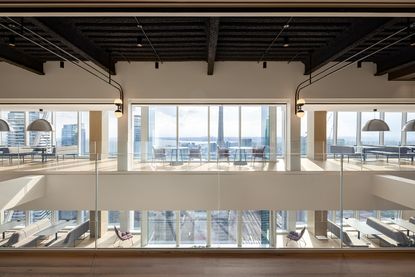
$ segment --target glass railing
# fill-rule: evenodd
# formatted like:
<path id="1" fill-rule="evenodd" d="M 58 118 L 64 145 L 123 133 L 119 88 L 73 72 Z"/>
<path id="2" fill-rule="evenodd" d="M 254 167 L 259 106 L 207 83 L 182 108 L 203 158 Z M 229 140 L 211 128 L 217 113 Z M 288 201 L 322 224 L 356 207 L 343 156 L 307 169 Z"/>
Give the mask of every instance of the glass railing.
<path id="1" fill-rule="evenodd" d="M 400 247 L 414 250 L 415 208 L 412 198 L 415 188 L 415 175 L 409 170 L 403 168 L 404 163 L 412 163 L 401 156 L 390 156 L 388 161 L 376 157 L 376 153 L 367 153 L 365 161 L 357 155 L 336 154 L 311 151 L 284 156 L 276 159 L 256 159 L 255 152 L 240 149 L 216 160 L 193 159 L 188 152 L 168 154 L 147 160 L 154 153 L 132 154 L 101 153 L 43 161 L 36 157 L 30 163 L 34 168 L 30 170 L 23 166 L 13 169 L 0 171 L 0 249 L 53 248 L 131 248 L 140 249 L 163 248 L 231 248 L 235 249 L 332 248 L 377 249 L 387 247 Z M 383 163 L 383 170 L 371 170 L 370 165 Z"/>
<path id="2" fill-rule="evenodd" d="M 328 145 L 318 142 L 314 143 L 312 147 L 300 142 L 291 141 L 290 145 L 291 149 L 286 149 L 285 153 L 276 152 L 264 146 L 236 146 L 217 148 L 208 151 L 199 147 L 179 146 L 152 146 L 149 151 L 138 151 L 134 153 L 120 153 L 103 151 L 97 155 L 87 152 L 80 153 L 76 147 L 30 147 L 26 146 L 18 147 L 4 147 L 0 149 L 0 171 L 33 171 L 70 171 L 75 172 L 95 170 L 95 159 L 99 160 L 99 171 L 106 171 L 171 171 L 194 171 L 198 172 L 219 171 L 279 171 L 338 171 L 340 167 L 340 161 L 343 157 L 343 171 L 411 171 L 415 169 L 414 161 L 415 155 L 414 148 L 409 146 L 364 146 Z M 89 149 L 96 149 L 92 141 Z"/>

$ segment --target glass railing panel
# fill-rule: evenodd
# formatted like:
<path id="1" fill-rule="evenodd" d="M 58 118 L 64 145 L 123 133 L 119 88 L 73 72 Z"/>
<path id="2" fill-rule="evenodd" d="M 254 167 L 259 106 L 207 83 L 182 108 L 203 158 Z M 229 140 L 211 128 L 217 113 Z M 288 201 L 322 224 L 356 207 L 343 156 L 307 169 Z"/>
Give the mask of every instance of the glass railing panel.
<path id="1" fill-rule="evenodd" d="M 94 173 L 95 161 L 92 161 L 92 171 L 81 172 L 67 171 L 63 172 L 51 170 L 0 170 L 0 228 L 1 234 L 0 249 L 23 249 L 32 248 L 49 249 L 72 248 L 95 248 L 95 230 L 93 222 L 90 217 L 94 210 L 95 193 L 94 188 L 96 179 Z"/>

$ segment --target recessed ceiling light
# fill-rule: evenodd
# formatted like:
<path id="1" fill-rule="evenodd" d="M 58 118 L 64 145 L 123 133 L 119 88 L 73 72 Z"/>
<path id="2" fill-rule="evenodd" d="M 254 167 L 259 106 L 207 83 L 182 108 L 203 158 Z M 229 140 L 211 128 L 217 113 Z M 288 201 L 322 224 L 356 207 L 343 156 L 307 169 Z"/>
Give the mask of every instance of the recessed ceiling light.
<path id="1" fill-rule="evenodd" d="M 290 46 L 289 42 L 289 38 L 287 37 L 285 37 L 284 40 L 283 47 L 285 47 L 285 48 Z"/>
<path id="2" fill-rule="evenodd" d="M 143 37 L 139 36 L 137 38 L 137 44 L 136 42 L 137 47 L 142 47 L 143 46 L 142 43 L 142 38 Z"/>
<path id="3" fill-rule="evenodd" d="M 8 39 L 8 45 L 12 47 L 15 47 L 16 45 L 15 36 L 11 35 L 10 35 Z"/>

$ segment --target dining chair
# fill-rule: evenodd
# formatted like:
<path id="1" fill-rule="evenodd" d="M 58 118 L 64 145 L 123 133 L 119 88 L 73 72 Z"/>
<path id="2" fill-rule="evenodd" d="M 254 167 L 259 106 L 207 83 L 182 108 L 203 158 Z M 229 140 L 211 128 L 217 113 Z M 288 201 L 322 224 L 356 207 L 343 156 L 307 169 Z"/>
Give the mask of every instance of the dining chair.
<path id="1" fill-rule="evenodd" d="M 227 159 L 228 164 L 229 162 L 230 154 L 230 150 L 228 148 L 224 148 L 219 146 L 217 146 L 217 163 L 219 163 L 219 161 L 222 157 L 223 158 Z"/>
<path id="2" fill-rule="evenodd" d="M 261 158 L 262 161 L 266 160 L 265 159 L 265 146 L 258 148 L 253 148 L 252 151 L 251 159 L 252 163 L 256 163 L 255 162 L 257 158 Z"/>
<path id="3" fill-rule="evenodd" d="M 202 156 L 201 147 L 200 145 L 196 148 L 191 148 L 190 147 L 189 152 L 188 162 L 189 164 L 192 159 L 199 159 L 201 165 L 202 161 Z"/>
<path id="4" fill-rule="evenodd" d="M 153 146 L 153 160 L 152 158 L 153 163 L 158 160 L 158 161 L 162 161 L 164 165 L 164 163 L 166 160 L 167 155 L 166 153 L 166 149 L 164 148 L 157 148 Z"/>

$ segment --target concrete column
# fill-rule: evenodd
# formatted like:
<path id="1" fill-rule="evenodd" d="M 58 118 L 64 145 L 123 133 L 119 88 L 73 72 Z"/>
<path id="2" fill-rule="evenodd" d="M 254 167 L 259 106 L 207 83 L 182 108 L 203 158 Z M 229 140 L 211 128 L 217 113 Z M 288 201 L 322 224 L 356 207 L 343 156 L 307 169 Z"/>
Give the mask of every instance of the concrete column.
<path id="1" fill-rule="evenodd" d="M 301 171 L 301 123 L 300 119 L 294 113 L 295 107 L 294 102 L 294 98 L 292 98 L 290 103 L 287 106 L 287 124 L 286 122 L 287 129 L 286 152 L 286 170 L 293 171 Z"/>
<path id="2" fill-rule="evenodd" d="M 95 239 L 96 235 L 100 238 L 107 232 L 108 228 L 108 211 L 97 211 L 97 219 L 95 216 L 96 211 L 90 211 L 90 237 Z M 96 219 L 98 223 L 96 226 Z"/>
<path id="3" fill-rule="evenodd" d="M 316 111 L 314 112 L 308 112 L 307 119 L 307 145 L 308 143 L 307 157 L 310 159 L 322 161 L 326 159 L 326 150 L 327 138 L 326 131 L 327 119 L 326 117 L 328 112 L 324 111 Z"/>
<path id="4" fill-rule="evenodd" d="M 58 222 L 59 220 L 59 211 L 55 210 L 56 211 L 50 211 L 52 212 L 51 216 L 51 220 L 52 224 L 54 224 Z"/>
<path id="5" fill-rule="evenodd" d="M 77 225 L 81 224 L 83 221 L 83 211 L 77 211 L 77 218 L 76 216 Z"/>
<path id="6" fill-rule="evenodd" d="M 31 224 L 32 219 L 32 215 L 31 211 L 25 211 L 25 226 L 27 226 Z"/>
<path id="7" fill-rule="evenodd" d="M 134 211 L 120 211 L 120 229 L 123 231 L 130 231 L 133 229 L 134 219 Z"/>
<path id="8" fill-rule="evenodd" d="M 328 212 L 326 211 L 307 211 L 307 221 L 308 231 L 312 234 L 317 237 L 318 236 L 327 237 L 327 219 Z"/>
<path id="9" fill-rule="evenodd" d="M 290 211 L 287 211 L 287 230 L 288 232 L 297 230 L 296 229 L 296 225 L 297 217 L 296 211 L 292 210 L 288 210 Z"/>
<path id="10" fill-rule="evenodd" d="M 118 119 L 118 142 L 117 149 L 118 147 L 117 167 L 118 171 L 127 171 L 131 169 L 132 165 L 133 149 L 131 141 L 131 130 L 130 125 L 131 119 L 130 121 L 131 115 L 131 106 L 126 103 L 124 105 L 124 113 L 122 117 Z"/>
<path id="11" fill-rule="evenodd" d="M 102 153 L 107 153 L 108 147 L 108 115 L 106 112 L 96 111 L 90 111 L 89 118 L 90 145 L 90 160 L 101 159 Z"/>
<path id="12" fill-rule="evenodd" d="M 401 217 L 403 218 L 401 219 L 409 220 L 410 217 L 415 217 L 415 210 L 403 210 L 402 213 Z"/>

